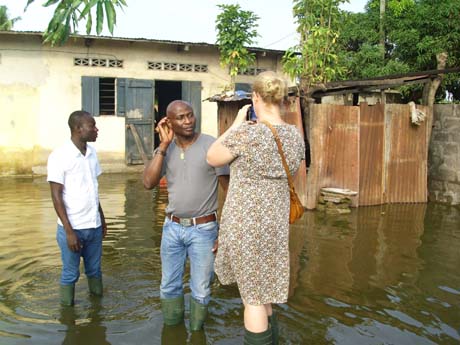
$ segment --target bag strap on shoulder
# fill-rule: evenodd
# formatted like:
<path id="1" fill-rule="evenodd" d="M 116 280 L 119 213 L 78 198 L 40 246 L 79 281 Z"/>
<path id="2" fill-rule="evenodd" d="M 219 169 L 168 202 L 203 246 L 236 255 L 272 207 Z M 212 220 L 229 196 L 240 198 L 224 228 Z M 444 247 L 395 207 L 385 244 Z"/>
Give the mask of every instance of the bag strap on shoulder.
<path id="1" fill-rule="evenodd" d="M 260 121 L 260 123 L 262 123 L 268 127 L 271 131 L 272 132 L 278 148 L 278 151 L 281 157 L 283 166 L 286 172 L 290 189 L 294 190 L 293 180 L 288 167 L 286 160 L 278 134 L 276 130 L 269 122 L 265 121 Z"/>

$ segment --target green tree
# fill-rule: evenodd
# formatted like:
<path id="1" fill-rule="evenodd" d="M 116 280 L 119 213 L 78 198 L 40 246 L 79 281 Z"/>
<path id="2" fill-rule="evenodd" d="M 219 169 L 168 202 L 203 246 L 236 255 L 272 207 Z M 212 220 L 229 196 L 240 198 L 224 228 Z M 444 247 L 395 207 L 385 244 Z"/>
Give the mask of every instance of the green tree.
<path id="1" fill-rule="evenodd" d="M 10 18 L 8 14 L 8 8 L 5 6 L 0 6 L 0 31 L 7 31 L 12 30 L 13 27 L 16 22 L 21 19 L 20 17 Z"/>
<path id="2" fill-rule="evenodd" d="M 382 19 L 385 36 L 384 54 L 380 59 L 376 52 L 382 48 L 378 41 L 380 25 L 380 0 L 369 0 L 364 13 L 356 14 L 347 14 L 342 27 L 339 43 L 348 70 L 347 79 L 365 78 L 398 73 L 422 71 L 458 66 L 460 62 L 460 0 L 439 1 L 433 0 L 387 0 L 387 7 Z M 441 82 L 441 77 L 424 85 L 422 102 L 429 105 L 433 103 L 436 91 Z M 445 78 L 443 87 L 453 88 L 459 75 L 451 75 Z"/>
<path id="3" fill-rule="evenodd" d="M 301 89 L 307 96 L 312 86 L 340 78 L 344 71 L 343 65 L 339 59 L 340 55 L 337 49 L 337 40 L 339 36 L 339 25 L 342 12 L 338 7 L 349 0 L 294 0 L 293 14 L 298 25 L 297 31 L 300 33 L 300 40 L 299 44 L 289 49 L 283 57 L 283 67 L 285 72 L 289 74 L 291 78 L 299 80 Z"/>
<path id="4" fill-rule="evenodd" d="M 228 67 L 231 80 L 230 89 L 234 90 L 236 76 L 241 72 L 245 71 L 255 60 L 255 54 L 249 51 L 247 47 L 254 43 L 254 39 L 258 36 L 256 28 L 258 27 L 257 21 L 259 17 L 251 11 L 242 10 L 239 5 L 218 5 L 221 11 L 216 18 L 217 42 L 220 53 L 220 62 L 222 67 Z"/>
<path id="5" fill-rule="evenodd" d="M 394 49 L 385 37 L 383 46 L 381 34 L 383 29 L 386 33 L 386 26 L 380 22 L 386 18 L 381 18 L 381 12 L 378 0 L 367 4 L 365 13 L 344 13 L 340 31 L 341 33 L 338 39 L 338 49 L 341 60 L 345 66 L 346 72 L 341 79 L 361 79 L 408 72 L 409 68 L 408 64 L 399 59 L 387 59 Z"/>
<path id="6" fill-rule="evenodd" d="M 105 17 L 109 31 L 113 35 L 113 30 L 116 23 L 116 7 L 122 8 L 127 5 L 125 0 L 47 0 L 42 5 L 46 7 L 57 5 L 52 18 L 47 28 L 44 33 L 44 42 L 53 45 L 61 45 L 66 42 L 70 34 L 77 31 L 78 22 L 86 20 L 86 33 L 90 35 L 92 28 L 94 11 L 95 13 L 96 33 L 99 35 L 102 31 Z M 37 0 L 28 0 L 25 9 L 32 3 Z"/>

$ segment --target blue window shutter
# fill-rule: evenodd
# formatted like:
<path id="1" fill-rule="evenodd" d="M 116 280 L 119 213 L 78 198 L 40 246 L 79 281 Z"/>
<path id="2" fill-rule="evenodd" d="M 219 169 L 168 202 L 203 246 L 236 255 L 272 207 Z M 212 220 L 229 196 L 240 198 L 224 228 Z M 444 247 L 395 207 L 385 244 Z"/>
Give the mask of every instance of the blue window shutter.
<path id="1" fill-rule="evenodd" d="M 100 107 L 99 106 L 99 77 L 88 77 L 82 76 L 82 110 L 86 111 L 90 113 L 94 116 L 98 116 Z"/>
<path id="2" fill-rule="evenodd" d="M 182 81 L 182 99 L 189 102 L 192 105 L 196 119 L 196 132 L 201 132 L 201 81 Z"/>
<path id="3" fill-rule="evenodd" d="M 142 114 L 142 118 L 152 120 L 153 118 L 153 112 L 154 90 L 155 84 L 153 80 L 126 79 L 125 84 L 125 96 L 125 115 L 128 114 L 133 111 L 138 112 Z"/>
<path id="4" fill-rule="evenodd" d="M 127 79 L 125 78 L 117 78 L 116 82 L 117 84 L 116 96 L 117 100 L 117 104 L 116 115 L 119 116 L 125 116 L 126 114 L 126 97 L 127 89 L 126 87 L 127 83 Z"/>

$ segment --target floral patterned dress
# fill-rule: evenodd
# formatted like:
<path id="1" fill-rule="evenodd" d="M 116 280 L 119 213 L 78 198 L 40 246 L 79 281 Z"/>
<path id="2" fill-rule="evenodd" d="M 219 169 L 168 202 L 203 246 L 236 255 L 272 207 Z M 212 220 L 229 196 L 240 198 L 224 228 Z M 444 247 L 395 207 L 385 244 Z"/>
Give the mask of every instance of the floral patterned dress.
<path id="1" fill-rule="evenodd" d="M 230 165 L 230 184 L 222 214 L 219 235 L 219 247 L 215 263 L 215 270 L 221 283 L 225 285 L 236 282 L 243 300 L 252 305 L 258 305 L 270 303 L 283 303 L 287 302 L 289 283 L 289 250 L 288 243 L 290 198 L 287 177 L 272 133 L 266 125 L 246 122 L 230 132 L 222 143 L 236 157 Z M 304 157 L 304 142 L 297 128 L 292 124 L 274 125 L 279 135 L 290 171 L 295 173 Z"/>

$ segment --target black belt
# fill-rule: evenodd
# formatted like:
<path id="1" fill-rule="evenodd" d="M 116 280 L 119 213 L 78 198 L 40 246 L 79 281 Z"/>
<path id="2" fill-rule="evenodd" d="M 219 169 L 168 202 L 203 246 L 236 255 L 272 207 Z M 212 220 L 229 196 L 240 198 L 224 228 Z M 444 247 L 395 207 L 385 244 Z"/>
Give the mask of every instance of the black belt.
<path id="1" fill-rule="evenodd" d="M 174 215 L 170 214 L 167 215 L 170 220 L 177 223 L 181 224 L 183 226 L 187 227 L 189 226 L 202 224 L 214 221 L 218 220 L 217 219 L 215 211 L 214 213 L 199 217 L 189 218 L 180 218 Z"/>

